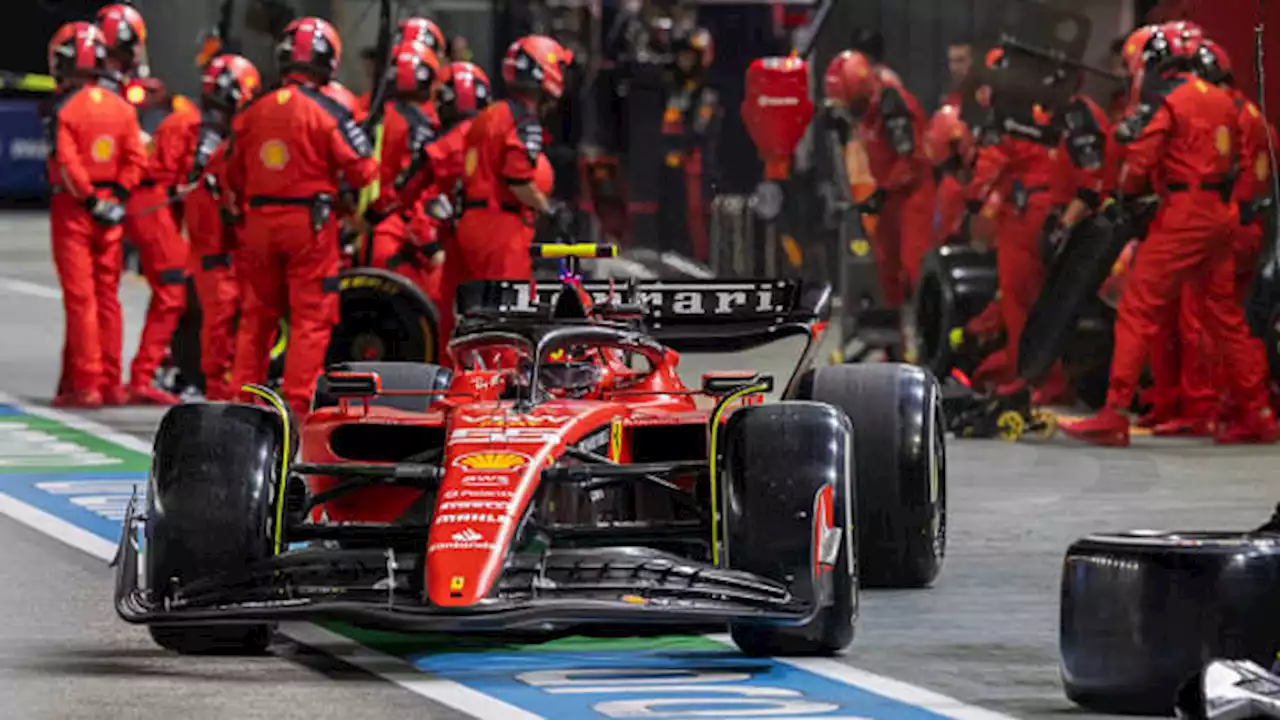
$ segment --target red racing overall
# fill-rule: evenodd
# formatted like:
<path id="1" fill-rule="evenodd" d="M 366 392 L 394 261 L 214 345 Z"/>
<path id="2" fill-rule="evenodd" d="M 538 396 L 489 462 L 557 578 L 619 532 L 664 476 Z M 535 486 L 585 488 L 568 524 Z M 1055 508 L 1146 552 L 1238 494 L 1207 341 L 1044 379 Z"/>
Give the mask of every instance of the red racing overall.
<path id="1" fill-rule="evenodd" d="M 236 396 L 231 385 L 231 371 L 235 348 L 236 321 L 239 311 L 239 290 L 234 269 L 232 252 L 239 243 L 242 226 L 223 224 L 221 188 L 225 185 L 225 143 L 211 154 L 205 169 L 205 177 L 210 179 L 196 188 L 187 198 L 185 217 L 191 252 L 190 267 L 201 309 L 201 367 L 205 380 L 205 396 L 209 401 L 230 401 Z"/>
<path id="2" fill-rule="evenodd" d="M 876 101 L 862 119 L 859 128 L 877 187 L 883 191 L 874 246 L 885 305 L 899 308 L 905 296 L 904 286 L 914 288 L 923 258 L 933 244 L 933 218 L 935 199 L 935 186 L 932 169 L 924 150 L 923 135 L 927 121 L 916 99 L 898 83 L 891 81 L 891 74 L 885 72 L 882 76 L 883 85 Z"/>
<path id="3" fill-rule="evenodd" d="M 984 360 L 974 374 L 974 381 L 997 386 L 1016 380 L 1020 339 L 1031 308 L 1039 296 L 1044 280 L 1044 270 L 1039 239 L 1042 228 L 1053 204 L 1051 189 L 1055 167 L 1050 146 L 1057 137 L 1041 122 L 1025 123 L 1010 119 L 1005 122 L 999 143 L 983 147 L 979 152 L 974 175 L 965 194 L 972 210 L 978 207 L 999 187 L 1004 200 L 999 211 L 996 239 L 999 286 L 998 305 L 1007 340 L 1005 346 Z"/>
<path id="4" fill-rule="evenodd" d="M 1125 191 L 1138 191 L 1152 174 L 1163 180 L 1160 205 L 1146 240 L 1140 246 L 1118 307 L 1113 361 L 1106 408 L 1095 418 L 1061 425 L 1065 433 L 1101 445 L 1128 445 L 1129 425 L 1124 414 L 1133 399 L 1151 342 L 1176 309 L 1185 286 L 1190 286 L 1186 296 L 1198 298 L 1207 337 L 1205 366 L 1212 367 L 1219 357 L 1231 358 L 1232 372 L 1225 374 L 1226 425 L 1218 430 L 1220 441 L 1274 441 L 1275 423 L 1267 399 L 1265 359 L 1251 342 L 1236 292 L 1232 226 L 1238 223 L 1238 215 L 1229 200 L 1230 177 L 1240 144 L 1238 109 L 1229 93 L 1187 73 L 1179 73 L 1168 80 L 1169 85 L 1158 108 L 1129 147 L 1120 182 Z"/>
<path id="5" fill-rule="evenodd" d="M 86 207 L 96 198 L 125 201 L 141 179 L 147 163 L 135 109 L 118 95 L 98 86 L 70 87 L 54 97 L 45 117 L 49 147 L 48 176 L 53 184 L 50 215 L 53 256 L 63 294 L 66 328 L 62 373 L 58 390 L 58 400 L 89 405 L 124 402 L 121 390 L 122 316 L 118 293 L 121 264 L 121 227 L 100 225 Z"/>
<path id="6" fill-rule="evenodd" d="M 488 106 L 475 117 L 467 133 L 462 180 L 462 215 L 458 224 L 456 252 L 447 252 L 441 294 L 450 303 L 460 284 L 473 280 L 529 280 L 532 272 L 530 248 L 534 235 L 534 211 L 521 203 L 509 189 L 509 185 L 533 182 L 544 145 L 543 131 L 532 106 L 515 98 Z M 453 329 L 442 326 L 442 337 L 449 338 Z"/>
<path id="7" fill-rule="evenodd" d="M 194 107 L 187 102 L 183 108 L 167 115 L 151 138 L 150 170 L 129 201 L 125 232 L 138 248 L 142 272 L 152 291 L 138 350 L 132 363 L 130 374 L 130 395 L 136 401 L 163 401 L 153 386 L 156 371 L 167 354 L 174 333 L 186 305 L 186 284 L 189 248 L 181 233 L 177 206 L 179 185 L 186 181 L 194 155 L 196 138 L 201 119 Z"/>
<path id="8" fill-rule="evenodd" d="M 351 187 L 363 187 L 372 181 L 378 172 L 371 142 L 346 109 L 313 86 L 289 77 L 285 86 L 259 98 L 235 117 L 227 162 L 227 186 L 233 210 L 244 215 L 243 243 L 235 259 L 242 292 L 242 310 L 233 369 L 233 386 L 266 382 L 268 347 L 279 320 L 287 313 L 291 330 L 281 392 L 295 412 L 303 414 L 308 410 L 316 378 L 321 373 L 332 328 L 338 318 L 338 275 L 340 260 L 337 223 L 332 213 L 340 178 Z"/>

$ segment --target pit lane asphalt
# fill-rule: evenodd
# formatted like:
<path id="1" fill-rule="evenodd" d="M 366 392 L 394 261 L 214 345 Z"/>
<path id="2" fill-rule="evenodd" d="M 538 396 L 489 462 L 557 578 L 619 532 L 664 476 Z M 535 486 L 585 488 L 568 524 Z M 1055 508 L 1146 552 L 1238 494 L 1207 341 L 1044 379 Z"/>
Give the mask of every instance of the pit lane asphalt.
<path id="1" fill-rule="evenodd" d="M 1046 718 L 1063 714 L 1088 718 L 1064 699 L 1058 678 L 1057 629 L 1059 568 L 1064 549 L 1074 538 L 1092 531 L 1138 528 L 1239 529 L 1261 523 L 1277 498 L 1273 469 L 1280 460 L 1280 448 L 1218 448 L 1199 442 L 1138 439 L 1130 450 L 1093 450 L 1062 439 L 1013 445 L 992 441 L 951 442 L 949 449 L 949 556 L 942 577 L 931 591 L 864 592 L 859 635 L 847 663 L 1017 717 Z M 288 642 L 276 643 L 271 657 L 249 660 L 177 658 L 153 648 L 145 631 L 117 621 L 111 606 L 111 574 L 101 562 L 0 516 L 0 671 L 0 716 L 63 719 L 179 714 L 189 719 L 311 717 L 455 718 L 458 713 Z M 35 404 L 47 404 L 56 381 L 62 329 L 58 296 L 38 289 L 58 286 L 49 259 L 47 221 L 41 213 L 0 213 L 0 390 Z M 692 376 L 705 369 L 783 368 L 793 352 L 772 347 L 746 356 L 686 359 Z M 161 412 L 128 408 L 84 414 L 118 430 L 148 439 Z M 128 354 L 134 349 L 147 294 L 143 284 L 124 282 Z"/>

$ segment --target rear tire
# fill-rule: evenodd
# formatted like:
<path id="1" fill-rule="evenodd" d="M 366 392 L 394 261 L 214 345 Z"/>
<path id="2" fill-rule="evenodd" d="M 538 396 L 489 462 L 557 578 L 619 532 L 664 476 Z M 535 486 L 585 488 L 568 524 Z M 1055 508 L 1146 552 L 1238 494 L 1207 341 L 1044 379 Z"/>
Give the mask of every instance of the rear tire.
<path id="1" fill-rule="evenodd" d="M 945 430 L 940 390 L 934 377 L 922 368 L 899 364 L 878 363 L 821 367 L 809 370 L 799 380 L 798 397 L 832 404 L 847 414 L 854 428 L 858 496 L 857 517 L 860 583 L 865 587 L 916 588 L 929 586 L 940 573 L 945 554 L 946 524 Z"/>
<path id="2" fill-rule="evenodd" d="M 953 329 L 962 327 L 985 308 L 996 296 L 997 286 L 995 254 L 963 246 L 947 245 L 927 254 L 921 266 L 921 276 L 915 292 L 914 309 L 919 341 L 919 363 L 933 372 L 936 377 L 947 377 L 960 359 L 951 351 L 950 334 Z M 970 358 L 966 365 L 976 365 L 976 358 Z"/>
<path id="3" fill-rule="evenodd" d="M 1189 532 L 1185 533 L 1129 533 L 1090 536 L 1077 541 L 1067 551 L 1062 575 L 1060 640 L 1062 679 L 1067 698 L 1080 705 L 1101 712 L 1152 715 L 1172 715 L 1177 688 L 1213 658 L 1251 660 L 1269 668 L 1280 645 L 1280 618 L 1274 610 L 1280 606 L 1280 535 Z"/>
<path id="4" fill-rule="evenodd" d="M 431 300 L 411 281 L 391 271 L 372 268 L 357 268 L 342 272 L 339 280 L 341 309 L 339 323 L 334 327 L 326 357 L 326 364 L 370 361 L 435 363 L 439 357 L 438 312 Z"/>
<path id="5" fill-rule="evenodd" d="M 280 481 L 283 441 L 282 421 L 272 412 L 253 406 L 229 404 L 190 404 L 173 407 L 162 419 L 156 439 L 148 491 L 148 509 L 144 550 L 146 585 L 154 600 L 160 603 L 187 582 L 239 572 L 248 565 L 271 557 L 274 552 L 275 497 Z M 260 654 L 268 647 L 273 629 L 269 624 L 227 625 L 156 625 L 150 628 L 153 639 L 164 648 L 186 654 Z"/>
<path id="6" fill-rule="evenodd" d="M 786 626 L 734 623 L 730 634 L 743 653 L 757 656 L 840 655 L 853 642 L 858 605 L 856 543 L 848 525 L 854 516 L 854 484 L 849 475 L 852 436 L 848 420 L 838 409 L 822 403 L 785 402 L 736 410 L 722 431 L 723 471 L 720 475 L 723 495 L 727 563 L 730 568 L 789 583 L 794 594 L 819 606 L 814 617 L 804 625 Z M 819 550 L 832 530 L 839 530 L 836 560 L 814 576 Z"/>

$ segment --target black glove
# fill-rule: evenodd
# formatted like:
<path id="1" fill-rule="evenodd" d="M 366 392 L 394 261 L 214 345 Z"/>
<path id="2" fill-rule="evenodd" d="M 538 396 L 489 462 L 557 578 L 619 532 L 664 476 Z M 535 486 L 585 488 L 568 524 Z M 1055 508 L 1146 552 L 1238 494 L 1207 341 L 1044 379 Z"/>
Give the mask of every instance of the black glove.
<path id="1" fill-rule="evenodd" d="M 228 228 L 241 225 L 243 222 L 243 216 L 236 213 L 226 206 L 221 206 L 219 209 L 220 220 L 224 227 Z"/>
<path id="2" fill-rule="evenodd" d="M 1040 233 L 1040 247 L 1042 260 L 1047 265 L 1056 254 L 1058 249 L 1065 238 L 1061 217 L 1058 213 L 1054 212 L 1047 216 Z"/>
<path id="3" fill-rule="evenodd" d="M 539 219 L 548 232 L 555 237 L 568 242 L 575 237 L 576 213 L 566 204 L 557 201 L 551 203 L 548 209 Z"/>
<path id="4" fill-rule="evenodd" d="M 86 200 L 84 205 L 96 223 L 105 227 L 115 227 L 123 223 L 126 213 L 124 205 L 118 200 L 95 197 L 91 197 Z"/>
<path id="5" fill-rule="evenodd" d="M 883 189 L 877 189 L 863 201 L 857 204 L 857 208 L 861 213 L 866 214 L 879 215 L 882 209 L 885 194 Z"/>

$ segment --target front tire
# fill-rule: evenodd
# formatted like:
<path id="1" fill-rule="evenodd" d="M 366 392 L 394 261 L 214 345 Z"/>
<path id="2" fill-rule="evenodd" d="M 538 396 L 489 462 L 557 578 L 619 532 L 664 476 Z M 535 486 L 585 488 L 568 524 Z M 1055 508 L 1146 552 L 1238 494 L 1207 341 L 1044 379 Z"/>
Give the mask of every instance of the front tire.
<path id="1" fill-rule="evenodd" d="M 190 404 L 173 407 L 162 419 L 155 442 L 149 487 L 145 545 L 145 581 L 154 602 L 161 603 L 193 581 L 235 573 L 274 554 L 275 501 L 280 479 L 284 435 L 281 421 L 274 413 L 254 406 L 231 404 Z M 266 624 L 232 625 L 156 625 L 150 628 L 153 639 L 164 648 L 186 654 L 261 654 L 270 642 L 273 627 Z"/>
<path id="2" fill-rule="evenodd" d="M 946 508 L 945 435 L 940 390 L 934 377 L 922 368 L 900 364 L 876 363 L 822 367 L 807 371 L 798 382 L 798 398 L 830 403 L 844 412 L 853 423 L 858 495 L 857 520 L 860 578 L 863 587 L 916 588 L 929 586 L 940 573 L 945 554 Z"/>
<path id="3" fill-rule="evenodd" d="M 851 433 L 848 420 L 837 409 L 821 403 L 785 402 L 772 405 L 749 407 L 735 411 L 723 429 L 723 464 L 722 481 L 727 563 L 730 568 L 789 583 L 793 594 L 818 606 L 812 618 L 800 626 L 786 626 L 734 623 L 730 634 L 743 653 L 754 656 L 836 655 L 844 652 L 854 639 L 858 605 L 856 543 L 850 528 L 855 506 L 854 483 L 850 475 Z"/>

